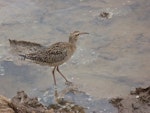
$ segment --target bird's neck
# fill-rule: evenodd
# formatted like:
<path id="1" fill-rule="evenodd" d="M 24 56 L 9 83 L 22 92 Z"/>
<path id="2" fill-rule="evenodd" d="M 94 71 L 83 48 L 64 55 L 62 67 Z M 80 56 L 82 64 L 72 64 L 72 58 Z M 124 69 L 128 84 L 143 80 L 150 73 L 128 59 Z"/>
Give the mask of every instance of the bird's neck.
<path id="1" fill-rule="evenodd" d="M 74 40 L 71 36 L 69 39 L 69 43 L 70 43 L 75 46 L 76 46 L 77 40 Z"/>
<path id="2" fill-rule="evenodd" d="M 74 41 L 69 41 L 69 43 L 70 43 L 75 46 L 76 46 L 76 43 L 78 42 Z"/>
<path id="3" fill-rule="evenodd" d="M 69 38 L 69 42 L 71 45 L 72 51 L 75 51 L 76 49 L 76 45 L 77 41 L 73 40 L 70 40 Z"/>

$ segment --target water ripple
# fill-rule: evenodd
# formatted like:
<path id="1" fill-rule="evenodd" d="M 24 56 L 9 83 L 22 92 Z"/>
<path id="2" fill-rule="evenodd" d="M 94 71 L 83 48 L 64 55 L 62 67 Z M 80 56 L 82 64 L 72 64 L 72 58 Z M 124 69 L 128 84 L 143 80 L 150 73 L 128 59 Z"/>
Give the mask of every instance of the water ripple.
<path id="1" fill-rule="evenodd" d="M 5 71 L 3 66 L 0 64 L 0 76 L 4 76 L 5 75 Z"/>

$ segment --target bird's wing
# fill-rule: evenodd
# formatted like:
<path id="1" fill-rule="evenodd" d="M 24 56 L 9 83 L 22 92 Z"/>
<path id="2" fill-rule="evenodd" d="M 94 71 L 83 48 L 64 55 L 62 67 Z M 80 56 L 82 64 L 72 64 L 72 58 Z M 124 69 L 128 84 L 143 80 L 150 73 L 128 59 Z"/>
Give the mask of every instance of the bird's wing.
<path id="1" fill-rule="evenodd" d="M 56 43 L 52 45 L 48 48 L 44 49 L 41 51 L 34 53 L 28 54 L 27 53 L 26 58 L 29 59 L 40 62 L 52 64 L 55 63 L 65 60 L 65 59 L 67 56 L 68 48 L 66 43 L 62 42 L 57 42 L 59 43 Z"/>

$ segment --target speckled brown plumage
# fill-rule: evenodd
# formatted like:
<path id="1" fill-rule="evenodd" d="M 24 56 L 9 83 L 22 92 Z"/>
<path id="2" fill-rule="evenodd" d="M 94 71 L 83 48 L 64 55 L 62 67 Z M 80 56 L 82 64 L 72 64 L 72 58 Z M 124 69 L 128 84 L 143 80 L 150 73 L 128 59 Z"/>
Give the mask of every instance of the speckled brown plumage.
<path id="1" fill-rule="evenodd" d="M 59 67 L 59 65 L 63 64 L 65 62 L 70 59 L 71 55 L 72 56 L 76 49 L 76 43 L 78 39 L 78 36 L 82 34 L 89 34 L 85 32 L 74 31 L 74 32 L 70 34 L 69 39 L 69 41 L 67 42 L 58 42 L 54 44 L 53 44 L 49 47 L 44 47 L 39 44 L 33 43 L 32 42 L 18 41 L 19 44 L 24 43 L 22 44 L 27 45 L 29 42 L 29 45 L 41 46 L 42 48 L 42 50 L 39 50 L 35 52 L 23 55 L 19 55 L 22 56 L 26 59 L 29 59 L 35 62 L 35 63 L 49 65 L 49 66 L 53 66 L 54 68 L 52 72 L 54 80 L 55 85 L 56 85 L 55 72 L 56 69 L 60 74 L 66 81 L 67 82 L 69 82 L 64 75 L 60 72 Z M 11 42 L 13 42 L 17 43 L 17 41 L 12 40 L 14 41 L 9 40 L 11 45 Z"/>
<path id="2" fill-rule="evenodd" d="M 40 51 L 33 53 L 25 55 L 25 58 L 35 61 L 37 63 L 45 64 L 51 66 L 57 66 L 62 64 L 68 60 L 72 55 L 74 52 L 76 48 L 75 46 L 69 43 L 65 42 L 59 42 L 57 43 L 56 43 L 52 45 L 48 48 L 44 49 L 41 51 Z"/>

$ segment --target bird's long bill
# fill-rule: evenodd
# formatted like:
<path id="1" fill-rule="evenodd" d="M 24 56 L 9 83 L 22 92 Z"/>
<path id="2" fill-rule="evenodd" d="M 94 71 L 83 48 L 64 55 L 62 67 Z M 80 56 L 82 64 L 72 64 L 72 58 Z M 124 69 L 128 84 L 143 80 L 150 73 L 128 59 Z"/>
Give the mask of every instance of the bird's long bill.
<path id="1" fill-rule="evenodd" d="M 90 34 L 87 32 L 80 32 L 79 35 L 86 34 Z"/>

